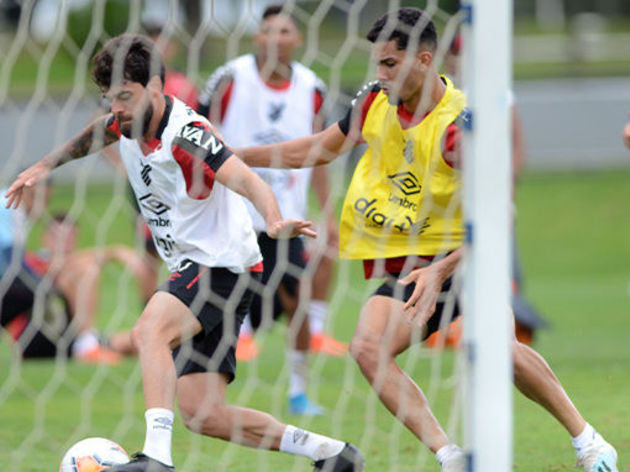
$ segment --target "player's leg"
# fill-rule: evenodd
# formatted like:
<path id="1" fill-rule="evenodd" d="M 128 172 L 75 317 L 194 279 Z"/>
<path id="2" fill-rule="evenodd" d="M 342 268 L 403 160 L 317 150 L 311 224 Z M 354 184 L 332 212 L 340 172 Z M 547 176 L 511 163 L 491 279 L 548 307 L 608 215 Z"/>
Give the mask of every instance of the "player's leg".
<path id="1" fill-rule="evenodd" d="M 206 324 L 191 311 L 202 312 L 206 301 L 210 269 L 189 261 L 184 261 L 177 272 L 170 277 L 151 298 L 132 330 L 132 340 L 138 352 L 142 373 L 145 404 L 146 434 L 142 454 L 137 455 L 131 463 L 110 468 L 113 472 L 132 472 L 146 470 L 158 472 L 172 470 L 171 443 L 173 419 L 173 407 L 176 389 L 176 367 L 173 354 L 182 343 L 186 346 L 190 346 L 190 339 L 206 328 Z M 218 319 L 213 325 L 219 325 Z M 200 286 L 207 290 L 202 291 Z M 187 351 L 190 356 L 194 354 Z"/>
<path id="2" fill-rule="evenodd" d="M 579 462 L 587 472 L 602 470 L 609 471 L 616 471 L 617 454 L 613 447 L 604 440 L 583 418 L 566 393 L 560 382 L 543 357 L 531 348 L 515 339 L 513 343 L 514 373 L 514 381 L 517 388 L 527 397 L 541 405 L 559 421 L 570 434 Z"/>
<path id="3" fill-rule="evenodd" d="M 91 362 L 113 364 L 120 362 L 120 355 L 115 352 L 100 345 L 95 329 L 95 320 L 99 302 L 101 273 L 104 260 L 98 251 L 82 251 L 68 256 L 65 261 L 62 269 L 55 275 L 55 286 L 64 296 L 67 300 L 73 323 L 78 334 L 72 346 L 72 354 L 75 359 L 84 362 Z"/>
<path id="4" fill-rule="evenodd" d="M 184 374 L 177 382 L 177 396 L 181 414 L 187 427 L 194 432 L 251 447 L 276 451 L 307 457 L 319 464 L 317 470 L 337 471 L 342 470 L 350 472 L 363 470 L 363 457 L 353 446 L 338 440 L 282 423 L 270 415 L 261 411 L 230 405 L 225 403 L 225 390 L 231 377 L 224 373 L 213 372 Z"/>
<path id="5" fill-rule="evenodd" d="M 325 413 L 323 408 L 309 400 L 307 392 L 309 365 L 310 331 L 307 309 L 308 305 L 307 300 L 300 300 L 301 285 L 307 281 L 301 277 L 306 264 L 303 242 L 301 238 L 293 238 L 286 241 L 271 241 L 275 248 L 273 260 L 275 270 L 281 271 L 282 276 L 275 294 L 276 303 L 280 305 L 281 311 L 287 314 L 288 326 L 286 341 L 287 345 L 287 358 L 290 372 L 289 381 L 289 407 L 292 414 L 305 415 L 321 415 Z M 309 293 L 306 289 L 303 293 Z"/>
<path id="6" fill-rule="evenodd" d="M 334 356 L 344 356 L 348 351 L 348 345 L 335 339 L 324 331 L 326 320 L 329 315 L 328 298 L 331 280 L 334 268 L 334 260 L 325 253 L 319 260 L 314 261 L 317 266 L 313 275 L 311 287 L 312 295 L 312 299 L 309 304 L 309 326 L 311 334 L 310 341 L 310 347 L 311 351 L 318 352 Z"/>
<path id="7" fill-rule="evenodd" d="M 425 396 L 420 388 L 398 365 L 395 359 L 397 355 L 405 351 L 412 343 L 416 343 L 438 328 L 444 305 L 440 303 L 434 316 L 423 330 L 411 323 L 403 312 L 403 300 L 409 297 L 413 290 L 413 286 L 405 286 L 403 294 L 394 294 L 393 279 L 379 288 L 368 300 L 362 309 L 354 336 L 350 346 L 350 353 L 356 360 L 363 374 L 376 392 L 384 406 L 436 455 L 444 470 L 464 471 L 464 455 L 460 448 L 451 443 L 432 412 Z"/>

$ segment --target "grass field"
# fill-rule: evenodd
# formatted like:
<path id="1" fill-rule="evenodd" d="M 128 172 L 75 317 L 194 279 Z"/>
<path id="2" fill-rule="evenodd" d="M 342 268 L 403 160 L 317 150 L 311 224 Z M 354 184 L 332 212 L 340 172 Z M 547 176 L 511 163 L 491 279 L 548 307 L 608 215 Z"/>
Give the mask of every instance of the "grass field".
<path id="1" fill-rule="evenodd" d="M 630 472 L 630 431 L 626 425 L 630 414 L 630 346 L 628 335 L 630 324 L 630 170 L 577 174 L 527 174 L 519 186 L 517 229 L 525 271 L 526 292 L 553 325 L 539 336 L 535 347 L 546 357 L 587 419 L 615 444 L 620 455 L 621 471 Z M 111 437 L 131 452 L 142 447 L 144 427 L 140 374 L 135 358 L 115 367 L 95 367 L 52 361 L 16 362 L 4 337 L 0 342 L 0 463 L 5 469 L 25 472 L 56 470 L 64 450 L 73 442 L 87 436 Z M 283 363 L 283 329 L 281 325 L 261 337 L 262 353 L 256 363 L 240 364 L 235 383 L 228 390 L 229 401 L 270 411 L 283 420 L 360 444 L 367 456 L 367 471 L 438 471 L 437 464 L 406 430 L 402 429 L 380 405 L 351 359 L 313 358 L 312 395 L 332 413 L 323 418 L 306 420 L 287 414 L 285 400 L 287 373 Z M 252 450 L 193 435 L 177 419 L 174 437 L 174 458 L 180 471 L 310 470 L 308 460 Z M 575 459 L 568 436 L 548 415 L 515 392 L 515 470 L 520 472 L 573 471 Z M 82 246 L 118 242 L 132 244 L 131 213 L 122 199 L 112 199 L 112 188 L 95 185 L 76 201 L 72 187 L 57 188 L 51 205 L 52 209 L 67 209 L 74 203 L 79 215 Z M 401 359 L 421 386 L 427 387 L 438 417 L 448 424 L 456 357 L 451 351 L 442 356 L 418 347 Z M 131 327 L 141 308 L 133 285 L 115 265 L 104 274 L 99 326 L 109 330 Z M 370 288 L 361 278 L 360 267 L 354 264 L 340 266 L 332 305 L 335 310 L 332 329 L 338 337 L 349 341 L 360 305 Z M 36 244 L 38 227 L 30 243 Z"/>

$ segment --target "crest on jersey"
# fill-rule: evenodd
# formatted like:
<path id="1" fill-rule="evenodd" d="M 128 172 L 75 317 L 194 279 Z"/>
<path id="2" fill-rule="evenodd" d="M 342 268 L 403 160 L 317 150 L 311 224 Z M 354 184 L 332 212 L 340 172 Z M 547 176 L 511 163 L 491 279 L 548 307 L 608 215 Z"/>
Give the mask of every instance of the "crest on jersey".
<path id="1" fill-rule="evenodd" d="M 286 104 L 283 102 L 279 103 L 270 103 L 269 106 L 268 118 L 272 121 L 274 122 L 278 120 L 281 116 L 285 108 Z"/>
<path id="2" fill-rule="evenodd" d="M 406 161 L 410 164 L 414 161 L 414 151 L 413 140 L 409 139 L 405 144 L 405 146 L 403 151 L 403 155 Z"/>

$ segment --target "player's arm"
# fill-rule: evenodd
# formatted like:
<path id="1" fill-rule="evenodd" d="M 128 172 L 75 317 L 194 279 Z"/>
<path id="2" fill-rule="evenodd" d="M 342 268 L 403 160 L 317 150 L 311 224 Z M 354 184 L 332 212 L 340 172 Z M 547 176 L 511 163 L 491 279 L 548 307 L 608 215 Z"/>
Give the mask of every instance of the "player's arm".
<path id="1" fill-rule="evenodd" d="M 216 173 L 216 178 L 219 182 L 248 199 L 265 220 L 267 234 L 273 238 L 288 238 L 297 236 L 301 234 L 315 238 L 316 234 L 312 227 L 312 223 L 299 220 L 283 220 L 274 194 L 270 186 L 238 158 L 232 154 L 223 164 Z"/>
<path id="2" fill-rule="evenodd" d="M 340 129 L 338 124 L 334 123 L 323 131 L 313 135 L 275 144 L 236 149 L 236 153 L 248 166 L 256 167 L 293 168 L 312 167 L 318 165 L 328 164 L 341 154 L 351 149 L 354 144 L 347 140 L 346 136 Z"/>
<path id="3" fill-rule="evenodd" d="M 440 294 L 442 285 L 454 272 L 461 259 L 463 252 L 463 248 L 459 248 L 441 259 L 425 267 L 413 270 L 410 274 L 405 277 L 400 279 L 399 283 L 406 285 L 411 283 L 415 283 L 415 287 L 411 297 L 404 305 L 404 309 L 419 326 L 424 326 L 435 311 L 439 294 Z"/>
<path id="4" fill-rule="evenodd" d="M 195 199 L 203 199 L 208 197 L 212 191 L 215 180 L 250 200 L 265 219 L 269 237 L 292 237 L 301 234 L 314 237 L 316 233 L 311 229 L 312 223 L 298 220 L 282 220 L 276 199 L 270 187 L 255 173 L 235 156 L 231 150 L 224 144 L 207 122 L 191 122 L 183 127 L 173 140 L 171 150 L 174 159 L 179 165 L 186 183 L 186 190 L 189 197 Z"/>
<path id="5" fill-rule="evenodd" d="M 112 115 L 108 114 L 97 118 L 82 131 L 58 149 L 44 156 L 41 160 L 18 175 L 16 179 L 8 189 L 5 195 L 7 199 L 6 208 L 17 208 L 22 198 L 22 193 L 25 188 L 33 187 L 36 183 L 47 179 L 53 169 L 69 161 L 80 158 L 97 151 L 118 140 L 120 135 L 110 128 Z"/>

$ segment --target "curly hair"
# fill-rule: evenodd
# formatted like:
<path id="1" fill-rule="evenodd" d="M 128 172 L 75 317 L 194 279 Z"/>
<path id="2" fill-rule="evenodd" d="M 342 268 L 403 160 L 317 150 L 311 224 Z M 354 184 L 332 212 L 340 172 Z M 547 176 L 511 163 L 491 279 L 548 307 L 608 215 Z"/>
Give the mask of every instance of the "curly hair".
<path id="1" fill-rule="evenodd" d="M 109 89 L 112 83 L 127 80 L 146 86 L 152 76 L 159 76 L 163 85 L 165 76 L 165 66 L 161 56 L 154 44 L 148 37 L 136 34 L 127 33 L 110 39 L 94 57 L 93 62 L 92 76 L 97 85 L 104 89 Z"/>
<path id="2" fill-rule="evenodd" d="M 406 7 L 386 14 L 377 20 L 368 33 L 366 37 L 370 42 L 395 40 L 398 50 L 404 50 L 408 48 L 410 40 L 416 39 L 418 44 L 434 51 L 437 46 L 437 34 L 435 25 L 431 19 L 421 10 L 416 8 Z"/>

